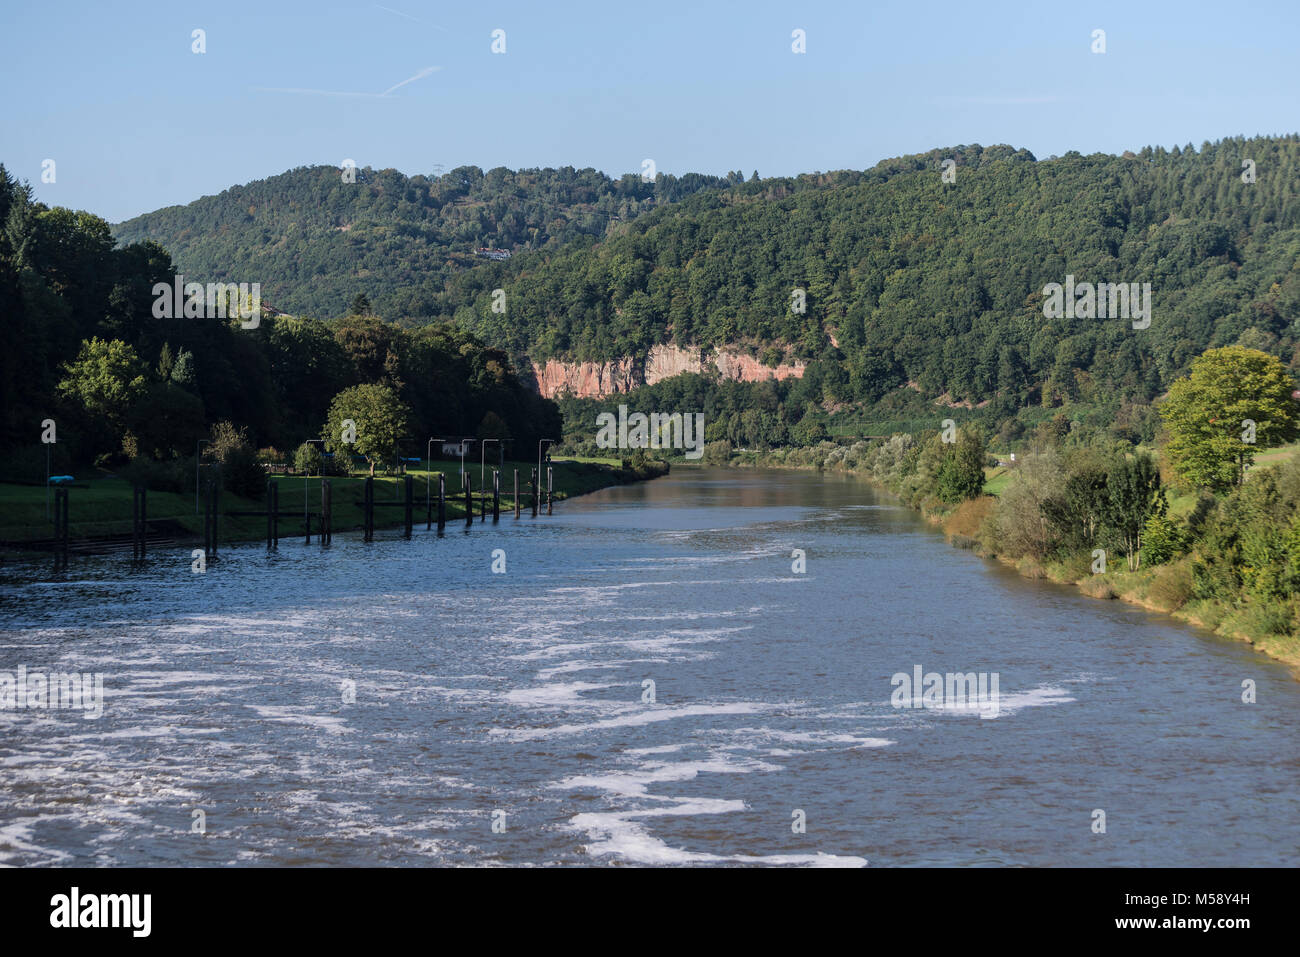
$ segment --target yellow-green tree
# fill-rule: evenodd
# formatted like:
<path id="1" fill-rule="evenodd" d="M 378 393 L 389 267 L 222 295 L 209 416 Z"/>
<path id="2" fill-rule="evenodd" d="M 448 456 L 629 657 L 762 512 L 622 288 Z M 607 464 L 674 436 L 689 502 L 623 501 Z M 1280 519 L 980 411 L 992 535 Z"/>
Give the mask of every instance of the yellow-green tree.
<path id="1" fill-rule="evenodd" d="M 366 384 L 345 390 L 337 395 L 331 404 L 323 437 L 327 448 L 336 455 L 349 456 L 354 452 L 366 458 L 372 477 L 376 464 L 382 461 L 395 462 L 400 444 L 408 438 L 410 413 L 395 391 L 386 385 Z"/>
<path id="2" fill-rule="evenodd" d="M 1300 432 L 1296 400 L 1291 397 L 1297 385 L 1280 361 L 1267 353 L 1237 345 L 1208 350 L 1193 361 L 1190 376 L 1175 381 L 1159 410 L 1170 436 L 1167 451 L 1177 471 L 1196 485 L 1220 491 L 1242 483 L 1257 450 L 1293 440 Z"/>
<path id="3" fill-rule="evenodd" d="M 120 340 L 106 340 L 94 337 L 83 341 L 76 359 L 63 365 L 64 377 L 58 384 L 58 392 L 83 408 L 96 423 L 120 432 L 131 405 L 145 392 L 147 370 L 132 346 Z"/>

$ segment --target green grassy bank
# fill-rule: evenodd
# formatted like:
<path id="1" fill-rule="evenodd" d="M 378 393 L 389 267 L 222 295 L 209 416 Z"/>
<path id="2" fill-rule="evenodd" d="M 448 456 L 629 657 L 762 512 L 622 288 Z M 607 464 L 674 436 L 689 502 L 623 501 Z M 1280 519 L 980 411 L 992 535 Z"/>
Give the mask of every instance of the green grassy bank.
<path id="1" fill-rule="evenodd" d="M 133 505 L 132 487 L 128 482 L 106 473 L 69 487 L 69 531 L 72 542 L 95 542 L 130 535 Z M 0 553 L 8 558 L 34 554 L 30 547 L 53 537 L 53 522 L 47 519 L 47 492 L 45 487 L 0 483 Z M 553 460 L 554 501 L 559 502 L 606 487 L 658 477 L 669 471 L 665 463 L 649 462 L 633 467 L 615 459 Z M 152 533 L 201 540 L 204 519 L 192 488 L 184 492 L 148 491 L 147 511 Z M 459 479 L 459 463 L 435 461 L 407 471 L 413 482 L 414 522 L 424 524 L 427 500 L 431 500 L 436 518 L 439 470 L 446 474 L 446 520 L 465 520 L 465 499 Z M 287 538 L 304 533 L 303 509 L 319 515 L 321 490 L 319 477 L 273 476 L 279 487 L 280 535 Z M 259 540 L 265 538 L 266 518 L 225 516 L 229 512 L 265 510 L 265 500 L 242 497 L 226 491 L 221 494 L 220 542 Z M 361 530 L 364 472 L 331 479 L 333 532 Z M 403 525 L 404 509 L 384 503 L 402 503 L 404 478 L 396 475 L 375 475 L 375 528 L 394 528 Z M 502 471 L 500 508 L 504 514 L 514 509 L 514 470 L 518 469 L 521 509 L 532 509 L 528 481 L 535 463 L 506 461 Z M 480 467 L 465 463 L 475 494 L 474 508 L 477 512 Z M 492 468 L 483 471 L 490 489 Z M 319 517 L 312 517 L 313 535 L 318 529 Z M 545 489 L 543 476 L 542 501 L 544 507 Z"/>

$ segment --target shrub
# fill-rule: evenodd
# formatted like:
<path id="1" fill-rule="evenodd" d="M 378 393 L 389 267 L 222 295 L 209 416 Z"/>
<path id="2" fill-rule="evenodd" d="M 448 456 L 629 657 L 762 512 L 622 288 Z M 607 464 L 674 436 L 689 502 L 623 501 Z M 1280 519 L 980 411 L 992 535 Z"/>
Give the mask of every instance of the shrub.
<path id="1" fill-rule="evenodd" d="M 1094 576 L 1079 581 L 1079 588 L 1086 596 L 1103 599 L 1118 599 L 1118 593 L 1112 585 L 1101 576 Z"/>
<path id="2" fill-rule="evenodd" d="M 58 442 L 49 446 L 41 445 L 24 446 L 10 450 L 4 457 L 0 472 L 7 481 L 29 484 L 44 485 L 46 481 L 47 453 L 48 447 L 50 475 L 67 474 L 71 468 L 70 459 L 66 449 Z"/>
<path id="3" fill-rule="evenodd" d="M 1225 628 L 1232 632 L 1240 632 L 1252 640 L 1279 635 L 1290 635 L 1294 629 L 1294 610 L 1289 604 L 1271 601 L 1252 601 L 1229 614 L 1224 622 Z"/>
<path id="4" fill-rule="evenodd" d="M 1142 565 L 1147 566 L 1156 566 L 1165 564 L 1184 551 L 1187 545 L 1186 537 L 1178 523 L 1164 515 L 1152 514 L 1145 523 L 1140 551 Z"/>
<path id="5" fill-rule="evenodd" d="M 250 498 L 259 498 L 265 490 L 265 474 L 258 462 L 255 450 L 248 438 L 246 429 L 237 429 L 230 421 L 222 421 L 213 426 L 211 443 L 209 450 L 212 457 L 220 466 L 222 487 L 235 494 Z"/>
<path id="6" fill-rule="evenodd" d="M 1193 575 L 1190 560 L 1185 559 L 1173 564 L 1165 565 L 1157 569 L 1149 588 L 1147 597 L 1152 602 L 1165 611 L 1174 611 L 1183 607 L 1192 598 L 1194 589 Z"/>
<path id="7" fill-rule="evenodd" d="M 194 487 L 195 475 L 193 458 L 159 461 L 144 457 L 135 457 L 128 464 L 118 469 L 117 476 L 132 485 L 141 485 L 151 491 L 179 493 L 192 491 Z"/>
<path id="8" fill-rule="evenodd" d="M 294 463 L 295 470 L 301 473 L 313 475 L 320 473 L 323 469 L 324 458 L 318 446 L 313 443 L 304 443 L 295 450 Z"/>
<path id="9" fill-rule="evenodd" d="M 703 454 L 703 463 L 710 465 L 725 465 L 729 461 L 731 450 L 731 443 L 726 440 L 717 440 L 706 444 Z"/>
<path id="10" fill-rule="evenodd" d="M 1016 565 L 1017 571 L 1024 577 L 1028 579 L 1042 579 L 1046 577 L 1046 571 L 1039 562 L 1027 556 L 1020 559 Z"/>
<path id="11" fill-rule="evenodd" d="M 996 504 L 996 499 L 990 496 L 983 496 L 979 498 L 966 500 L 959 505 L 946 520 L 944 527 L 947 534 L 955 540 L 960 537 L 974 541 L 984 523 Z"/>

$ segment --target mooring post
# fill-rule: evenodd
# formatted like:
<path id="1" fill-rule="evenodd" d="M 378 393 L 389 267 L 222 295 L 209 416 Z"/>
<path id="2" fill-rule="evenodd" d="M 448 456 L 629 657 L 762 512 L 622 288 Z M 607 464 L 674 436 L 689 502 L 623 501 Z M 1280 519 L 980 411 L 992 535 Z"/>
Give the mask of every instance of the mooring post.
<path id="1" fill-rule="evenodd" d="M 494 524 L 499 522 L 500 475 L 499 470 L 493 470 L 493 518 Z"/>
<path id="2" fill-rule="evenodd" d="M 553 496 L 553 468 L 548 465 L 547 468 L 547 514 L 552 516 Z"/>
<path id="3" fill-rule="evenodd" d="M 214 481 L 212 485 L 212 495 L 213 503 L 212 510 L 213 518 L 212 561 L 218 560 L 219 546 L 219 512 L 221 487 L 219 483 Z"/>
<path id="4" fill-rule="evenodd" d="M 514 510 L 514 515 L 517 520 L 520 516 L 519 484 L 518 481 L 518 469 L 514 468 L 514 492 L 513 496 Z"/>
<path id="5" fill-rule="evenodd" d="M 330 479 L 321 478 L 322 513 L 320 539 L 322 546 L 330 545 L 332 541 L 332 489 Z"/>
<path id="6" fill-rule="evenodd" d="M 363 491 L 363 541 L 368 542 L 373 540 L 374 491 L 373 487 L 374 481 L 372 476 L 367 476 L 364 482 Z"/>
<path id="7" fill-rule="evenodd" d="M 408 539 L 412 538 L 413 522 L 413 480 L 411 474 L 405 474 L 404 479 L 404 537 Z"/>
<path id="8" fill-rule="evenodd" d="M 445 473 L 439 472 L 439 479 L 438 514 L 437 520 L 438 534 L 443 535 L 446 523 L 445 500 Z"/>
<path id="9" fill-rule="evenodd" d="M 64 488 L 61 509 L 62 543 L 62 558 L 63 568 L 67 568 L 69 560 L 70 545 L 69 490 Z"/>
<path id="10" fill-rule="evenodd" d="M 530 485 L 531 489 L 531 500 L 532 517 L 537 517 L 539 508 L 538 470 L 535 466 L 531 471 Z"/>
<path id="11" fill-rule="evenodd" d="M 465 484 L 465 500 L 466 522 L 467 528 L 473 525 L 472 478 L 466 473 L 463 473 L 462 477 Z"/>
<path id="12" fill-rule="evenodd" d="M 55 549 L 55 570 L 65 569 L 68 563 L 69 539 L 69 523 L 68 492 L 67 488 L 57 487 L 54 491 Z"/>
<path id="13" fill-rule="evenodd" d="M 274 548 L 274 515 L 276 484 L 274 480 L 268 479 L 266 485 L 266 545 L 268 552 Z"/>
<path id="14" fill-rule="evenodd" d="M 215 562 L 218 557 L 218 533 L 219 485 L 214 480 L 208 484 L 205 506 L 205 557 L 208 562 Z"/>
<path id="15" fill-rule="evenodd" d="M 145 534 L 146 512 L 145 490 L 143 486 L 135 485 L 133 489 L 133 530 L 132 534 L 133 554 L 133 560 L 138 561 L 143 560 L 145 556 Z"/>

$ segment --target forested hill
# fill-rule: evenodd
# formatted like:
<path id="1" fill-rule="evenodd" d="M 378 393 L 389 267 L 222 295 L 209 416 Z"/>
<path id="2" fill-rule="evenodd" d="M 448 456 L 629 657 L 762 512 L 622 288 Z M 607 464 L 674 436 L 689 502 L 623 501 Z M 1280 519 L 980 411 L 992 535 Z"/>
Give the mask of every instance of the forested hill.
<path id="1" fill-rule="evenodd" d="M 545 263 L 511 261 L 452 279 L 453 299 L 463 304 L 457 316 L 487 340 L 516 354 L 593 359 L 639 354 L 655 343 L 707 346 L 740 342 L 770 356 L 773 342 L 815 362 L 808 368 L 826 402 L 871 401 L 910 381 L 926 395 L 1003 404 L 1009 414 L 1031 398 L 1083 401 L 1117 394 L 1150 399 L 1206 347 L 1239 342 L 1292 359 L 1300 325 L 1300 138 L 1229 139 L 1195 148 L 1151 149 L 1119 156 L 1073 154 L 1041 161 L 1007 148 L 952 150 L 887 162 L 869 173 L 832 179 L 825 188 L 792 189 L 785 181 L 767 180 L 695 196 L 637 219 L 595 246 L 544 253 Z M 1044 319 L 1043 288 L 1069 275 L 1081 282 L 1152 283 L 1152 321 L 1141 331 L 1121 319 Z M 490 289 L 506 289 L 508 313 L 490 311 Z M 941 160 L 956 157 L 955 183 L 943 183 Z M 806 312 L 791 311 L 794 288 L 806 289 Z M 1243 182 L 1244 161 L 1253 160 L 1254 182 Z"/>
<path id="2" fill-rule="evenodd" d="M 261 281 L 265 300 L 282 311 L 338 316 L 360 290 L 385 318 L 408 325 L 446 317 L 517 358 L 596 360 L 643 356 L 655 344 L 746 349 L 770 362 L 787 355 L 808 361 L 802 393 L 825 407 L 877 400 L 909 383 L 923 395 L 974 404 L 989 400 L 1006 415 L 1032 402 L 1151 400 L 1205 348 L 1239 342 L 1293 359 L 1300 317 L 1300 139 L 1293 135 L 1111 154 L 1040 159 L 1009 146 L 962 146 L 884 161 L 872 169 L 783 178 L 628 176 L 614 181 L 592 170 L 456 170 L 437 179 L 361 169 L 351 185 L 332 167 L 300 169 L 117 226 L 118 240 L 155 238 L 172 253 L 179 269 L 197 278 Z M 1151 283 L 1151 327 L 1137 331 L 1124 319 L 1043 318 L 1043 287 L 1071 275 L 1079 282 Z M 505 262 L 476 256 L 478 246 L 512 250 Z M 493 312 L 492 289 L 506 290 L 506 312 Z M 790 308 L 795 288 L 805 290 L 805 311 Z M 952 158 L 955 182 L 944 182 L 944 160 Z"/>
<path id="3" fill-rule="evenodd" d="M 630 173 L 615 181 L 592 169 L 483 170 L 465 166 L 437 177 L 406 176 L 394 170 L 305 167 L 131 219 L 114 227 L 114 236 L 123 244 L 153 239 L 169 251 L 180 270 L 200 281 L 261 281 L 264 299 L 280 310 L 323 317 L 342 315 L 356 293 L 365 293 L 380 314 L 393 319 L 433 317 L 446 312 L 445 285 L 447 277 L 490 260 L 476 254 L 479 247 L 516 253 L 601 237 L 610 224 L 633 219 L 645 211 L 705 189 L 716 189 L 744 180 L 740 172 L 724 178 L 691 174 L 682 177 L 658 176 L 651 184 Z"/>

